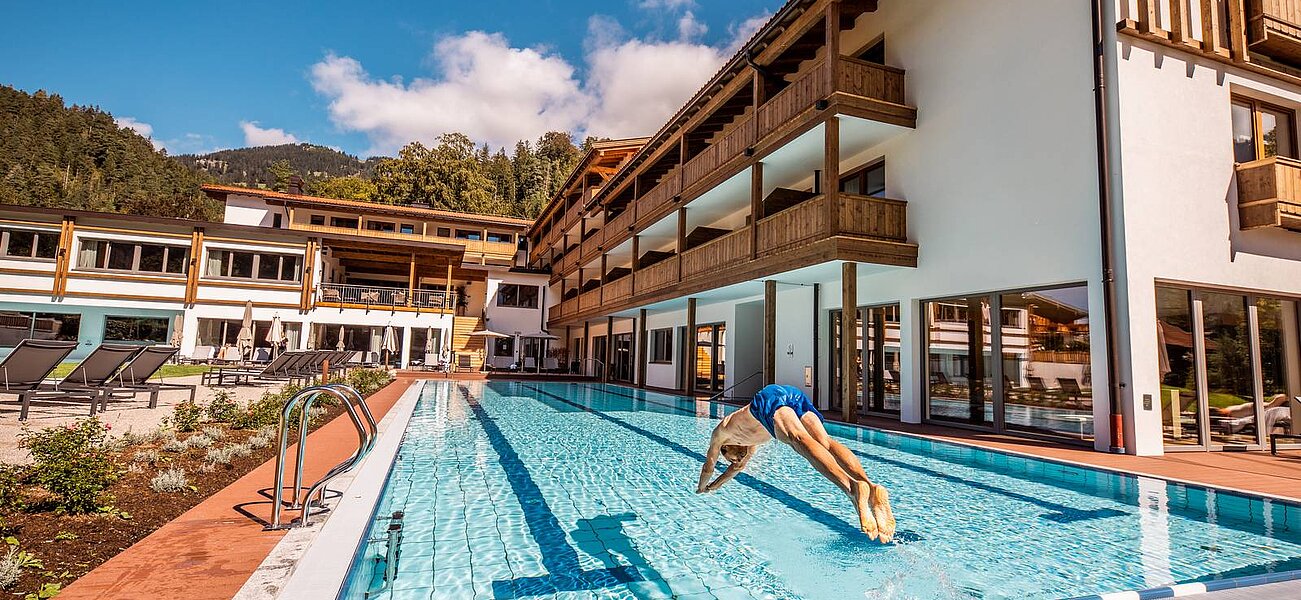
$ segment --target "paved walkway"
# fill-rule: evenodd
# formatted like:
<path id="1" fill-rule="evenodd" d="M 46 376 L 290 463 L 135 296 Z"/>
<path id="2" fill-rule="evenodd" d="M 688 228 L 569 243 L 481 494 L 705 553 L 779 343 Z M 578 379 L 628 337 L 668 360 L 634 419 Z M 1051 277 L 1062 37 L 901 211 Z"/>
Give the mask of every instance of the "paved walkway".
<path id="1" fill-rule="evenodd" d="M 1276 496 L 1301 501 L 1301 450 L 1283 451 L 1276 457 L 1266 452 L 1188 452 L 1170 453 L 1157 457 L 1142 457 L 1101 453 L 1088 448 L 940 426 L 907 424 L 878 418 L 867 418 L 861 424 L 881 429 L 926 435 L 932 437 L 1121 471 Z"/>
<path id="2" fill-rule="evenodd" d="M 260 521 L 270 520 L 271 504 L 260 492 L 270 488 L 274 479 L 274 462 L 270 460 L 76 581 L 59 595 L 60 600 L 160 598 L 185 598 L 189 600 L 219 600 L 232 598 L 283 536 L 285 532 L 264 532 Z M 305 479 L 311 481 L 348 456 L 356 446 L 356 432 L 346 416 L 340 416 L 311 434 L 308 442 L 314 449 L 305 464 Z M 383 417 L 415 379 L 401 376 L 396 382 L 372 396 L 368 402 L 377 420 Z"/>

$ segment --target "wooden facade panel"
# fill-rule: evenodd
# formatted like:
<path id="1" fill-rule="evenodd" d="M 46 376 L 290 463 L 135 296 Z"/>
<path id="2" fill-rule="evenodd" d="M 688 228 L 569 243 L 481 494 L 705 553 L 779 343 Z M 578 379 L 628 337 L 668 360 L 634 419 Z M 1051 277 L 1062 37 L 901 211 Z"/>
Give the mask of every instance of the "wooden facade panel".
<path id="1" fill-rule="evenodd" d="M 590 259 L 599 253 L 602 244 L 604 240 L 604 233 L 599 231 L 593 234 L 582 242 L 580 253 L 582 259 Z"/>
<path id="2" fill-rule="evenodd" d="M 1280 157 L 1272 157 L 1242 164 L 1237 167 L 1237 180 L 1240 228 L 1245 229 L 1279 226 L 1295 230 L 1301 227 L 1297 217 L 1301 212 L 1301 161 Z"/>
<path id="3" fill-rule="evenodd" d="M 635 275 L 635 293 L 640 294 L 659 289 L 678 282 L 679 272 L 679 256 L 674 256 L 638 270 Z"/>
<path id="4" fill-rule="evenodd" d="M 906 203 L 902 201 L 846 194 L 842 194 L 838 198 L 839 208 L 838 215 L 840 232 L 848 234 L 879 238 L 895 241 L 906 241 Z"/>
<path id="5" fill-rule="evenodd" d="M 840 57 L 836 64 L 837 68 L 837 90 L 847 93 L 897 104 L 904 104 L 904 70 L 846 57 Z"/>
<path id="6" fill-rule="evenodd" d="M 600 307 L 602 303 L 602 290 L 598 288 L 583 293 L 578 297 L 579 303 L 579 310 L 582 311 L 594 310 Z"/>
<path id="7" fill-rule="evenodd" d="M 681 190 L 681 168 L 676 168 L 671 171 L 653 188 L 641 196 L 636 203 L 636 214 L 635 218 L 639 220 L 649 215 L 657 213 L 661 208 L 672 200 Z"/>
<path id="8" fill-rule="evenodd" d="M 607 303 L 611 302 L 627 300 L 633 295 L 633 276 L 625 276 L 603 285 L 604 294 L 603 301 Z"/>
<path id="9" fill-rule="evenodd" d="M 751 238 L 749 229 L 745 228 L 730 233 L 683 253 L 681 260 L 681 277 L 686 278 L 724 269 L 749 260 L 751 256 Z"/>

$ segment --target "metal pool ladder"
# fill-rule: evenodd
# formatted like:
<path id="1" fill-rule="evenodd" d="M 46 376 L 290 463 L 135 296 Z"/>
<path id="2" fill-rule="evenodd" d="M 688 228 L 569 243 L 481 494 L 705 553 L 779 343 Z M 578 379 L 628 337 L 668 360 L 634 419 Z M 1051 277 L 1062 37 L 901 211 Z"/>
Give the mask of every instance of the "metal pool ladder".
<path id="1" fill-rule="evenodd" d="M 364 398 L 353 388 L 344 384 L 334 383 L 303 388 L 286 402 L 280 416 L 271 523 L 264 530 L 278 530 L 308 526 L 312 507 L 325 512 L 324 500 L 328 484 L 332 479 L 356 466 L 373 449 L 377 432 L 377 424 Z M 333 396 L 343 404 L 358 434 L 358 446 L 351 456 L 330 469 L 304 493 L 303 478 L 304 459 L 308 452 L 307 441 L 308 415 L 313 402 L 322 395 Z M 294 409 L 298 409 L 298 441 L 294 471 L 292 500 L 287 508 L 300 510 L 300 518 L 287 524 L 281 522 L 285 487 L 285 462 Z"/>

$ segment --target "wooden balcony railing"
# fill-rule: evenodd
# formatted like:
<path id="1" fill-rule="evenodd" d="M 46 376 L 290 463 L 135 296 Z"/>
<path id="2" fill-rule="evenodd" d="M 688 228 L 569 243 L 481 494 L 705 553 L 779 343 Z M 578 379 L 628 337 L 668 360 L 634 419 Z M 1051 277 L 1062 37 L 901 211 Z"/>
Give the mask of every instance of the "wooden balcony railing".
<path id="1" fill-rule="evenodd" d="M 587 239 L 582 241 L 580 255 L 584 260 L 589 259 L 598 253 L 604 240 L 604 232 L 598 231 L 591 234 Z"/>
<path id="2" fill-rule="evenodd" d="M 371 308 L 390 308 L 405 307 L 429 309 L 451 309 L 455 303 L 455 293 L 449 294 L 442 290 L 415 290 L 408 296 L 408 289 L 402 288 L 326 283 L 322 283 L 317 290 L 317 305 L 336 306 L 350 305 Z"/>
<path id="3" fill-rule="evenodd" d="M 625 276 L 613 281 L 606 283 L 603 288 L 604 295 L 602 301 L 607 303 L 626 300 L 632 297 L 633 291 L 633 277 L 629 275 Z"/>
<path id="4" fill-rule="evenodd" d="M 654 214 L 663 206 L 672 200 L 681 190 L 681 168 L 675 168 L 660 180 L 659 184 L 641 196 L 636 203 L 636 218 L 640 220 L 647 215 Z"/>
<path id="5" fill-rule="evenodd" d="M 330 235 L 349 235 L 398 242 L 432 242 L 463 246 L 466 252 L 483 254 L 508 259 L 514 256 L 517 248 L 515 244 L 506 242 L 497 242 L 411 233 L 377 231 L 301 223 L 291 223 L 289 229 Z"/>
<path id="6" fill-rule="evenodd" d="M 1271 157 L 1237 165 L 1237 180 L 1240 228 L 1253 229 L 1267 227 L 1278 227 L 1301 232 L 1301 161 L 1282 157 Z"/>
<path id="7" fill-rule="evenodd" d="M 550 315 L 552 319 L 570 316 L 579 312 L 579 297 L 574 297 L 562 301 L 558 304 L 552 307 Z"/>
<path id="8" fill-rule="evenodd" d="M 826 221 L 825 196 L 819 196 L 758 221 L 758 255 L 761 257 L 775 254 L 825 235 Z"/>
<path id="9" fill-rule="evenodd" d="M 826 96 L 826 72 L 820 60 L 807 74 L 793 82 L 758 108 L 757 117 L 758 128 L 757 137 L 761 139 L 795 118 L 798 114 L 811 107 L 816 101 Z"/>
<path id="10" fill-rule="evenodd" d="M 1248 0 L 1245 5 L 1247 16 L 1247 43 L 1252 50 L 1271 57 L 1295 64 L 1301 62 L 1301 0 Z"/>
<path id="11" fill-rule="evenodd" d="M 639 295 L 652 291 L 660 289 L 678 282 L 679 272 L 679 256 L 673 256 L 634 272 L 635 286 L 635 293 Z"/>
<path id="12" fill-rule="evenodd" d="M 607 249 L 613 248 L 618 243 L 631 234 L 630 230 L 634 222 L 635 212 L 634 207 L 629 207 L 614 218 L 609 220 L 603 231 L 604 247 Z"/>
<path id="13" fill-rule="evenodd" d="M 905 96 L 905 73 L 902 69 L 864 61 L 848 57 L 840 57 L 837 63 L 837 72 L 836 90 L 851 94 L 903 105 Z"/>
<path id="14" fill-rule="evenodd" d="M 698 247 L 686 251 L 682 254 L 681 269 L 683 279 L 728 268 L 749 260 L 751 256 L 751 236 L 748 228 L 744 228 L 710 241 Z"/>
<path id="15" fill-rule="evenodd" d="M 602 288 L 598 288 L 585 292 L 581 293 L 578 298 L 580 311 L 594 310 L 600 307 L 602 303 Z"/>
<path id="16" fill-rule="evenodd" d="M 884 239 L 892 241 L 904 242 L 907 238 L 906 223 L 906 202 L 898 200 L 854 195 L 841 193 L 839 197 L 839 208 L 838 212 L 839 228 L 842 233 Z"/>

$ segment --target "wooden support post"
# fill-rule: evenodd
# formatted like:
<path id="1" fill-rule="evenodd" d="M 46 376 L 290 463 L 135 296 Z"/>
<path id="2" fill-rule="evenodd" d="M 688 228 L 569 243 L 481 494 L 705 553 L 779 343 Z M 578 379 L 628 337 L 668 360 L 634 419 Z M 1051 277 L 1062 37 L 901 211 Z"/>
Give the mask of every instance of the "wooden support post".
<path id="1" fill-rule="evenodd" d="M 452 288 L 452 266 L 450 261 L 449 261 L 446 272 L 445 289 L 445 295 L 443 299 L 443 308 L 445 311 L 452 312 L 455 308 L 455 301 L 451 298 Z"/>
<path id="2" fill-rule="evenodd" d="M 608 382 L 610 378 L 613 354 L 614 338 L 614 334 L 613 330 L 614 320 L 614 316 L 607 316 L 606 341 L 605 354 L 601 359 L 605 366 L 603 370 L 603 381 Z"/>
<path id="3" fill-rule="evenodd" d="M 825 96 L 829 97 L 836 91 L 840 58 L 841 8 L 841 2 L 829 2 L 826 8 L 825 43 L 826 55 L 824 68 L 828 71 L 825 80 Z"/>
<path id="4" fill-rule="evenodd" d="M 687 298 L 687 319 L 685 337 L 683 346 L 684 354 L 682 358 L 683 364 L 681 371 L 683 376 L 682 391 L 687 395 L 691 395 L 694 389 L 697 348 L 696 343 L 696 298 Z"/>
<path id="5" fill-rule="evenodd" d="M 775 383 L 776 342 L 776 281 L 767 279 L 764 283 L 764 327 L 763 338 L 762 377 L 763 385 L 770 385 Z"/>
<path id="6" fill-rule="evenodd" d="M 840 336 L 841 342 L 840 394 L 842 403 L 842 420 L 847 423 L 855 423 L 857 419 L 857 406 L 858 402 L 857 383 L 860 378 L 857 374 L 858 364 L 855 350 L 857 334 L 857 263 L 845 261 L 842 265 L 842 295 L 841 328 Z"/>
<path id="7" fill-rule="evenodd" d="M 414 252 L 410 254 L 409 273 L 409 283 L 406 298 L 406 306 L 409 307 L 413 305 L 413 298 L 416 285 L 416 256 Z"/>
<path id="8" fill-rule="evenodd" d="M 583 334 L 582 341 L 580 345 L 580 371 L 586 371 L 592 363 L 588 360 L 590 352 L 590 346 L 591 342 L 590 335 L 590 323 L 584 319 L 583 326 Z"/>
<path id="9" fill-rule="evenodd" d="M 1227 0 L 1228 24 L 1230 47 L 1230 55 L 1233 60 L 1243 62 L 1248 61 L 1246 38 L 1246 14 L 1244 0 Z"/>
<path id="10" fill-rule="evenodd" d="M 1159 0 L 1137 0 L 1137 28 L 1142 33 L 1151 33 L 1155 30 L 1160 30 L 1160 25 L 1159 17 L 1157 14 L 1157 4 Z M 1175 0 L 1171 4 L 1176 3 L 1180 0 Z"/>
<path id="11" fill-rule="evenodd" d="M 565 355 L 567 364 L 561 365 L 563 373 L 572 373 L 572 364 L 576 357 L 569 354 L 573 342 L 572 335 L 571 326 L 565 324 L 564 331 L 564 343 Z"/>
<path id="12" fill-rule="evenodd" d="M 635 275 L 639 268 L 639 240 L 640 236 L 634 235 L 631 240 L 632 244 L 632 259 L 631 272 Z"/>
<path id="13" fill-rule="evenodd" d="M 750 226 L 751 248 L 751 259 L 757 258 L 758 252 L 758 222 L 762 216 L 763 172 L 763 162 L 756 162 L 751 169 L 751 209 Z"/>
<path id="14" fill-rule="evenodd" d="M 647 314 L 647 309 L 641 309 L 637 320 L 638 326 L 637 340 L 636 344 L 637 352 L 637 385 L 644 388 L 646 384 L 646 370 L 649 363 L 647 352 L 647 328 L 646 324 Z"/>
<path id="15" fill-rule="evenodd" d="M 836 236 L 839 231 L 838 213 L 839 201 L 839 150 L 840 142 L 838 118 L 833 115 L 827 119 L 824 126 L 825 132 L 825 137 L 822 191 L 826 217 L 825 224 L 828 236 Z"/>
<path id="16" fill-rule="evenodd" d="M 1169 2 L 1170 14 L 1170 40 L 1177 44 L 1185 44 L 1188 38 L 1188 17 L 1185 12 L 1184 7 L 1184 0 L 1172 0 Z"/>
<path id="17" fill-rule="evenodd" d="M 1218 8 L 1218 2 L 1214 0 L 1201 0 L 1200 9 L 1200 18 L 1202 25 L 1202 48 L 1205 52 L 1225 55 L 1226 53 L 1221 46 L 1221 33 L 1223 29 L 1223 19 Z"/>

